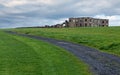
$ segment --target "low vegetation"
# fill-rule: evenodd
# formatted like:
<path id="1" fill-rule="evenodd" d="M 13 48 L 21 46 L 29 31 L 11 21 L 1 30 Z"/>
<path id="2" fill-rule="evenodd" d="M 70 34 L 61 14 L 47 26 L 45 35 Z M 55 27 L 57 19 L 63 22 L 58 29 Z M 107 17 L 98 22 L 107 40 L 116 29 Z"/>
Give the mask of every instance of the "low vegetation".
<path id="1" fill-rule="evenodd" d="M 93 47 L 99 50 L 110 53 L 117 55 L 119 55 L 120 57 L 120 27 L 109 27 L 91 28 L 93 27 L 89 28 L 89 27 L 87 28 L 27 28 L 19 29 L 15 29 L 13 30 L 21 33 L 22 33 L 35 35 L 47 37 L 58 39 L 60 39 L 76 43 L 81 44 L 88 46 Z"/>
<path id="2" fill-rule="evenodd" d="M 80 61 L 75 57 L 71 54 L 63 49 L 60 48 L 49 44 L 44 42 L 28 38 L 19 36 L 12 35 L 5 33 L 1 31 L 0 32 L 0 75 L 91 75 L 90 73 L 87 65 Z M 34 30 L 36 34 L 36 29 L 31 29 L 29 30 L 32 31 L 34 35 Z M 39 33 L 44 30 L 40 29 L 37 29 L 38 33 Z M 22 30 L 26 33 L 29 29 L 26 30 Z M 47 33 L 47 29 L 46 31 L 43 33 Z M 49 29 L 48 30 L 49 32 Z"/>

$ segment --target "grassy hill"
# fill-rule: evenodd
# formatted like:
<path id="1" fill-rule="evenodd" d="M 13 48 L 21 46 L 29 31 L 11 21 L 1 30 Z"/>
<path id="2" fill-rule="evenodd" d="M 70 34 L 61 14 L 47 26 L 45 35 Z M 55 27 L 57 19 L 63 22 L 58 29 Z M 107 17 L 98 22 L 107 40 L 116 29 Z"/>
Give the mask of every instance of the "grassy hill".
<path id="1" fill-rule="evenodd" d="M 41 41 L 36 40 L 28 38 L 12 35 L 5 33 L 1 31 L 0 32 L 0 75 L 91 75 L 90 73 L 87 65 L 80 61 L 75 57 L 71 54 L 63 49 L 60 48 Z M 37 29 L 41 32 L 42 29 Z M 35 29 L 29 29 L 32 30 L 37 30 Z M 29 30 L 28 28 L 27 32 Z M 25 31 L 26 33 L 26 30 Z"/>
<path id="2" fill-rule="evenodd" d="M 21 33 L 22 33 L 35 35 L 47 37 L 58 39 L 60 39 L 70 41 L 76 43 L 81 44 L 92 47 L 97 48 L 99 50 L 110 53 L 117 55 L 119 55 L 120 57 L 120 27 L 103 27 L 99 28 L 42 28 L 44 29 L 40 28 L 29 28 L 17 29 L 13 30 Z"/>

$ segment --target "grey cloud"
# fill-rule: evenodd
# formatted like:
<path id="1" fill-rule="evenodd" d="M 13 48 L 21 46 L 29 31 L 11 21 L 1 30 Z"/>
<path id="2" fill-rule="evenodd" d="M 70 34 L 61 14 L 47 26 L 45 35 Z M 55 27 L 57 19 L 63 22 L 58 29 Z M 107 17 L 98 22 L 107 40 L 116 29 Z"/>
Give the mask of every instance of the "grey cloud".
<path id="1" fill-rule="evenodd" d="M 5 3 L 12 1 L 14 0 L 2 0 L 0 3 L 0 27 L 8 27 L 25 26 L 43 25 L 46 24 L 52 24 L 57 23 L 54 21 L 58 20 L 57 21 L 64 18 L 74 17 L 85 16 L 90 16 L 92 17 L 96 15 L 100 15 L 103 14 L 107 16 L 118 15 L 120 15 L 120 4 L 119 6 L 120 0 L 88 0 L 64 0 L 66 1 L 60 0 L 49 0 L 47 1 L 51 3 L 43 2 L 42 1 L 44 0 L 35 0 L 37 1 L 31 0 L 20 0 L 26 2 L 22 4 L 22 1 L 20 5 L 19 2 L 17 6 L 17 4 L 14 4 L 14 6 L 6 5 Z M 9 25 L 11 26 L 8 26 Z"/>

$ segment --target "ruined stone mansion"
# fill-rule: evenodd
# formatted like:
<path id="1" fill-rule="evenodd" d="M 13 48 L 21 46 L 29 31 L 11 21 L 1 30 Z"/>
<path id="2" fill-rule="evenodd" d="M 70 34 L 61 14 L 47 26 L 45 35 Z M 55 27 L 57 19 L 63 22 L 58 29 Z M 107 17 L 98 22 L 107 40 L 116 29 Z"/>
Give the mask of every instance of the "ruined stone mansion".
<path id="1" fill-rule="evenodd" d="M 82 17 L 78 18 L 69 18 L 69 20 L 66 20 L 64 23 L 60 24 L 53 25 L 51 26 L 57 28 L 68 27 L 108 27 L 109 25 L 109 20 L 107 19 L 101 19 L 89 17 Z"/>

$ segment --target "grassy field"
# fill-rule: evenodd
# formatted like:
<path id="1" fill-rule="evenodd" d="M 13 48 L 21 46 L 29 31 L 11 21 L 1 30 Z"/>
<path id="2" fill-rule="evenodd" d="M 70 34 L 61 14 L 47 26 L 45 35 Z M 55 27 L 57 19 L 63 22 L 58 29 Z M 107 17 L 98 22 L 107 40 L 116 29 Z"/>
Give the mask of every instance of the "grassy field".
<path id="1" fill-rule="evenodd" d="M 36 40 L 28 38 L 17 36 L 12 35 L 5 33 L 1 31 L 0 32 L 0 75 L 91 75 L 90 73 L 87 65 L 80 61 L 75 57 L 71 54 L 63 49 L 60 48 L 41 41 Z"/>
<path id="2" fill-rule="evenodd" d="M 21 33 L 30 34 L 42 36 L 47 37 L 58 39 L 60 39 L 70 41 L 75 43 L 82 44 L 88 46 L 93 47 L 99 50 L 110 53 L 117 55 L 119 55 L 120 57 L 120 27 L 104 27 L 99 28 L 42 28 L 44 29 L 40 28 L 29 28 L 17 29 L 13 30 Z"/>

